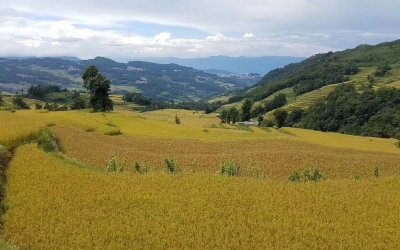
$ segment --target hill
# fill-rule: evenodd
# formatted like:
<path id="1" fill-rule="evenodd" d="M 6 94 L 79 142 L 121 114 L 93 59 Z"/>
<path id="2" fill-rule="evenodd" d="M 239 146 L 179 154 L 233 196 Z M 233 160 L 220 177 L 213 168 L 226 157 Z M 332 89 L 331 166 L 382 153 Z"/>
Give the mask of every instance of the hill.
<path id="1" fill-rule="evenodd" d="M 136 60 L 158 63 L 173 63 L 202 70 L 221 70 L 231 72 L 238 74 L 254 73 L 263 74 L 263 75 L 276 68 L 285 66 L 287 64 L 299 62 L 305 59 L 304 57 L 275 56 L 253 57 L 240 57 L 218 56 L 210 56 L 212 57 L 200 58 L 187 58 L 165 57 L 149 57 L 139 58 Z"/>
<path id="2" fill-rule="evenodd" d="M 315 55 L 301 62 L 288 65 L 271 71 L 263 77 L 261 81 L 249 88 L 239 91 L 230 97 L 228 103 L 240 101 L 246 98 L 250 98 L 254 101 L 261 101 L 277 92 L 286 88 L 292 88 L 294 95 L 297 96 L 313 91 L 328 85 L 349 81 L 351 77 L 356 75 L 360 72 L 360 67 L 377 67 L 383 64 L 394 64 L 399 63 L 400 53 L 400 40 L 384 43 L 375 46 L 365 45 L 361 45 L 353 49 L 337 52 L 331 52 Z"/>
<path id="3" fill-rule="evenodd" d="M 162 100 L 195 101 L 228 91 L 249 86 L 261 79 L 261 76 L 257 75 L 235 76 L 223 77 L 208 73 L 199 70 L 174 64 L 158 64 L 146 62 L 133 61 L 128 63 L 119 63 L 107 58 L 97 57 L 93 59 L 77 61 L 65 60 L 58 58 L 29 58 L 21 60 L 0 59 L 0 91 L 9 92 L 13 92 L 27 89 L 31 85 L 57 85 L 63 88 L 76 89 L 82 89 L 82 84 L 81 75 L 88 66 L 95 65 L 103 75 L 111 80 L 113 93 L 140 92 L 146 96 Z"/>

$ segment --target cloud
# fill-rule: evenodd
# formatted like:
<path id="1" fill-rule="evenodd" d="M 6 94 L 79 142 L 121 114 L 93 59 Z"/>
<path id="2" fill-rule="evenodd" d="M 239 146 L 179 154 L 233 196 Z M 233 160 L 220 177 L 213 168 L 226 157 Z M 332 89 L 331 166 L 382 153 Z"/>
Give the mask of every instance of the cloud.
<path id="1" fill-rule="evenodd" d="M 81 1 L 75 0 L 50 2 L 46 0 L 16 0 L 0 2 L 0 56 L 27 54 L 40 56 L 47 55 L 76 55 L 84 58 L 98 55 L 119 57 L 124 56 L 132 57 L 145 55 L 190 57 L 218 54 L 255 56 L 270 55 L 294 55 L 309 56 L 316 53 L 353 47 L 363 43 L 375 44 L 381 42 L 400 38 L 400 17 L 397 12 L 400 7 L 400 0 L 352 0 L 222 0 L 183 1 L 173 0 L 135 0 L 101 1 L 89 0 Z M 145 24 L 159 25 L 159 30 L 155 31 L 147 30 Z M 179 31 L 180 26 L 184 30 L 197 35 L 186 35 Z M 201 36 L 199 30 L 206 34 Z"/>
<path id="2" fill-rule="evenodd" d="M 254 34 L 252 33 L 246 33 L 246 35 L 245 33 L 243 37 L 246 38 L 254 38 Z"/>
<path id="3" fill-rule="evenodd" d="M 154 37 L 154 41 L 157 43 L 161 44 L 162 45 L 167 45 L 172 39 L 172 34 L 167 32 L 163 32 L 159 34 Z"/>

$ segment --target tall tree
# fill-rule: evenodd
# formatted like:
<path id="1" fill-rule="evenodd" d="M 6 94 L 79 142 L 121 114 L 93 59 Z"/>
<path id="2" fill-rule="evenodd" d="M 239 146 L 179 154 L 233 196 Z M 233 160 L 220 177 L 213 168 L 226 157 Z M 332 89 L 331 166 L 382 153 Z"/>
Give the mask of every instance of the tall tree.
<path id="1" fill-rule="evenodd" d="M 234 125 L 239 119 L 239 112 L 235 107 L 231 107 L 229 110 L 229 115 L 232 122 Z"/>
<path id="2" fill-rule="evenodd" d="M 253 104 L 251 100 L 247 98 L 248 99 L 245 99 L 242 105 L 242 120 L 245 121 L 249 121 L 250 119 L 252 106 Z"/>
<path id="3" fill-rule="evenodd" d="M 273 113 L 274 116 L 277 123 L 278 128 L 280 128 L 284 126 L 285 125 L 285 121 L 288 115 L 288 112 L 286 110 L 282 109 L 276 109 Z"/>
<path id="4" fill-rule="evenodd" d="M 109 111 L 113 110 L 113 103 L 108 94 L 110 90 L 110 86 L 111 84 L 110 80 L 100 74 L 95 66 L 91 66 L 87 68 L 82 76 L 84 82 L 84 86 L 90 93 L 90 104 L 92 107 L 94 112 L 101 111 L 106 112 L 104 111 Z"/>
<path id="5" fill-rule="evenodd" d="M 227 119 L 228 113 L 224 108 L 221 112 L 220 116 L 218 117 L 221 119 L 221 123 L 226 123 Z"/>

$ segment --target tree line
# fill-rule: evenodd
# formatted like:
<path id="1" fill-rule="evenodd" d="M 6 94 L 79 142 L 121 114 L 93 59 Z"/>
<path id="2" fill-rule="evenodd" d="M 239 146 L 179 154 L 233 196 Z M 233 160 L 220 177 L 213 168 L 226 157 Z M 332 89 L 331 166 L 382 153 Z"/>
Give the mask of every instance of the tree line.
<path id="1" fill-rule="evenodd" d="M 327 132 L 336 132 L 354 135 L 370 136 L 384 138 L 395 138 L 400 139 L 400 90 L 394 88 L 386 87 L 375 90 L 372 88 L 367 88 L 359 93 L 354 85 L 345 83 L 340 85 L 324 99 L 318 101 L 305 110 L 296 109 L 287 114 L 283 125 L 316 130 Z M 280 112 L 288 112 L 281 109 Z"/>

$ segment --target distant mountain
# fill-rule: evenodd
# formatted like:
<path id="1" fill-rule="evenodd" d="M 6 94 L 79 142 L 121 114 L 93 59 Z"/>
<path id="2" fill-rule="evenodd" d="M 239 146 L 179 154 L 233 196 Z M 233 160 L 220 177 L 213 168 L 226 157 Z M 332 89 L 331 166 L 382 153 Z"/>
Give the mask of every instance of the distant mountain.
<path id="1" fill-rule="evenodd" d="M 211 96 L 237 89 L 250 86 L 261 79 L 261 75 L 246 75 L 223 77 L 201 71 L 196 69 L 175 64 L 158 64 L 147 62 L 134 61 L 127 63 L 119 63 L 107 58 L 101 57 L 97 57 L 93 59 L 74 61 L 57 58 L 32 58 L 13 60 L 0 58 L 0 91 L 13 92 L 23 89 L 27 89 L 31 85 L 58 85 L 64 88 L 82 88 L 82 81 L 80 77 L 88 66 L 94 65 L 98 68 L 99 72 L 110 79 L 112 83 L 112 91 L 123 93 L 130 91 L 139 91 L 145 96 L 161 100 L 167 100 L 190 101 L 202 99 L 206 99 Z"/>
<path id="2" fill-rule="evenodd" d="M 6 59 L 15 60 L 24 60 L 34 58 L 38 59 L 42 59 L 46 57 L 36 57 L 32 56 L 34 57 L 6 57 Z M 77 57 L 69 56 L 66 56 L 62 57 L 55 57 L 53 58 L 58 58 L 63 60 L 72 61 L 81 61 L 81 59 Z"/>
<path id="3" fill-rule="evenodd" d="M 77 57 L 57 57 L 60 59 L 64 60 L 78 62 L 76 61 L 81 61 L 81 59 Z"/>
<path id="4" fill-rule="evenodd" d="M 161 64 L 173 63 L 202 70 L 222 70 L 232 72 L 236 74 L 254 73 L 258 73 L 263 75 L 276 68 L 282 67 L 288 64 L 292 63 L 296 63 L 306 59 L 303 57 L 275 56 L 253 57 L 239 57 L 217 56 L 211 56 L 213 57 L 199 58 L 187 58 L 165 57 L 150 57 L 136 58 L 136 60 L 142 61 L 146 61 L 156 63 L 163 63 Z"/>
<path id="5" fill-rule="evenodd" d="M 213 74 L 222 75 L 234 75 L 237 73 L 229 72 L 231 71 L 221 70 L 213 69 L 209 69 L 207 70 L 202 70 L 205 72 Z"/>

